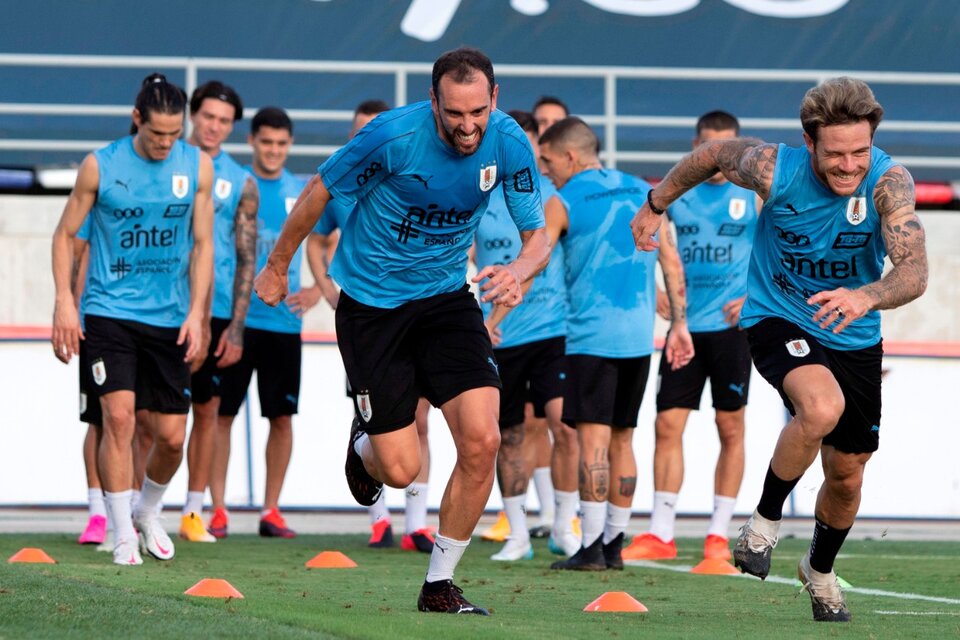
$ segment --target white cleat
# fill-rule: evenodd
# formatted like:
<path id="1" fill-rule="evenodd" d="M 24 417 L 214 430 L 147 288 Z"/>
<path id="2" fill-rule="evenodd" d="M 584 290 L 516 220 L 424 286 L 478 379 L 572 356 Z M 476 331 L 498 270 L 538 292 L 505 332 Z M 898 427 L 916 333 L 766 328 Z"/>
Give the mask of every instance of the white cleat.
<path id="1" fill-rule="evenodd" d="M 169 560 L 174 557 L 175 549 L 172 540 L 162 527 L 158 518 L 153 513 L 134 521 L 135 528 L 139 531 L 140 548 L 143 553 L 148 553 L 159 560 Z"/>
<path id="2" fill-rule="evenodd" d="M 114 532 L 113 528 L 106 531 L 106 536 L 103 543 L 99 544 L 95 549 L 99 552 L 111 552 L 115 549 Z"/>
<path id="3" fill-rule="evenodd" d="M 503 548 L 498 553 L 491 555 L 491 560 L 498 561 L 509 561 L 528 560 L 534 557 L 533 549 L 529 538 L 520 540 L 508 537 L 507 541 Z"/>
<path id="4" fill-rule="evenodd" d="M 143 565 L 143 561 L 138 547 L 138 543 L 136 539 L 126 539 L 118 541 L 113 549 L 113 563 L 118 565 L 131 566 Z"/>
<path id="5" fill-rule="evenodd" d="M 550 551 L 558 555 L 564 555 L 569 558 L 578 552 L 581 546 L 581 538 L 571 531 L 566 531 L 558 535 L 551 534 L 548 544 Z"/>

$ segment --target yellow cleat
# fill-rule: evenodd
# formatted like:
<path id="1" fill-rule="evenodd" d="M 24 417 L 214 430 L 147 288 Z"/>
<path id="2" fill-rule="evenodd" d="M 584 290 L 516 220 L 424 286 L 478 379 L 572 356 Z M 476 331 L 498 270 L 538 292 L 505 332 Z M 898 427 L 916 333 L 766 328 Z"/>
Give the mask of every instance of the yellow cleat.
<path id="1" fill-rule="evenodd" d="M 181 517 L 181 524 L 179 532 L 179 537 L 190 542 L 200 542 L 213 543 L 218 540 L 207 531 L 200 516 L 196 512 L 191 512 Z"/>
<path id="2" fill-rule="evenodd" d="M 509 522 L 504 511 L 500 511 L 496 522 L 489 528 L 482 532 L 481 539 L 494 542 L 505 542 L 510 533 L 510 527 Z"/>

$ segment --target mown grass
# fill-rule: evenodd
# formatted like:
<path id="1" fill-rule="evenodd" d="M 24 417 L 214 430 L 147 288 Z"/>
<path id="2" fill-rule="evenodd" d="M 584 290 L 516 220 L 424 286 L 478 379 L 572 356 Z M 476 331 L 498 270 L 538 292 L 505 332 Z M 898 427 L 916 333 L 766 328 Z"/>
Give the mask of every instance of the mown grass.
<path id="1" fill-rule="evenodd" d="M 884 540 L 848 541 L 837 568 L 853 586 L 885 592 L 847 594 L 854 621 L 846 626 L 813 623 L 807 595 L 794 586 L 737 577 L 701 576 L 658 568 L 628 566 L 625 571 L 587 574 L 550 571 L 549 563 L 554 560 L 543 541 L 535 541 L 536 559 L 517 563 L 496 563 L 487 559 L 499 546 L 474 540 L 455 578 L 472 602 L 490 608 L 492 617 L 423 614 L 416 611 L 416 599 L 428 558 L 421 553 L 367 549 L 364 535 L 303 535 L 293 540 L 266 540 L 253 536 L 234 536 L 212 545 L 179 543 L 175 560 L 163 563 L 147 559 L 141 568 L 115 567 L 108 554 L 75 544 L 73 535 L 0 535 L 0 557 L 4 560 L 23 547 L 40 547 L 58 561 L 56 565 L 0 564 L 0 638 L 364 638 L 398 640 L 404 638 L 634 638 L 654 633 L 657 638 L 824 638 L 960 638 L 960 542 L 921 543 Z M 649 608 L 645 614 L 583 613 L 585 605 L 607 591 L 626 591 Z M 182 594 L 200 579 L 223 578 L 244 594 L 244 599 L 197 598 Z M 772 575 L 792 578 L 806 542 L 785 539 L 775 552 Z M 360 565 L 353 569 L 306 569 L 303 564 L 322 550 L 341 550 Z M 679 540 L 680 558 L 664 566 L 694 565 L 700 558 L 701 539 Z M 952 600 L 941 602 L 890 596 L 883 593 L 916 594 Z"/>

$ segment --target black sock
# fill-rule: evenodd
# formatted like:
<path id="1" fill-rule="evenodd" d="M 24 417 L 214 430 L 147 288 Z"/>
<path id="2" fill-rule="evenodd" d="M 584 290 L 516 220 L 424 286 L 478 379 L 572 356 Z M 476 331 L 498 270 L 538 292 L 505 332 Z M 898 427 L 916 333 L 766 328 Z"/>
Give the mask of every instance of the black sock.
<path id="1" fill-rule="evenodd" d="M 828 573 L 832 571 L 835 559 L 851 528 L 837 529 L 825 524 L 818 517 L 815 521 L 815 527 L 810 549 L 810 564 L 812 569 L 821 573 Z"/>
<path id="2" fill-rule="evenodd" d="M 757 507 L 757 512 L 766 519 L 776 521 L 782 519 L 783 504 L 802 476 L 792 480 L 783 480 L 776 476 L 772 470 L 772 461 L 765 478 L 761 497 Z"/>

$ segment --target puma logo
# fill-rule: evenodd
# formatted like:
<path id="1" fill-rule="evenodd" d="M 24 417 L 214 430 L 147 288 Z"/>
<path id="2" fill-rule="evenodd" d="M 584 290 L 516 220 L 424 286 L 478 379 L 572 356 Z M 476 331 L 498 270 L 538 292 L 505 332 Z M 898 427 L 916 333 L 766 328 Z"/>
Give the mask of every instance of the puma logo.
<path id="1" fill-rule="evenodd" d="M 417 174 L 413 174 L 413 178 L 422 183 L 425 189 L 425 190 L 429 190 L 428 182 L 433 176 L 429 176 L 425 179 Z"/>

